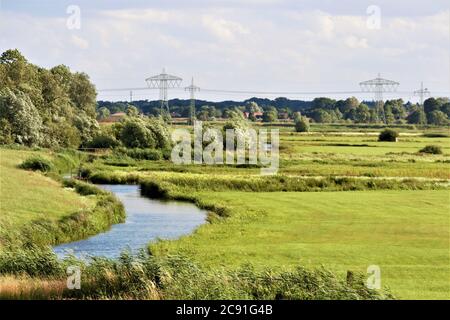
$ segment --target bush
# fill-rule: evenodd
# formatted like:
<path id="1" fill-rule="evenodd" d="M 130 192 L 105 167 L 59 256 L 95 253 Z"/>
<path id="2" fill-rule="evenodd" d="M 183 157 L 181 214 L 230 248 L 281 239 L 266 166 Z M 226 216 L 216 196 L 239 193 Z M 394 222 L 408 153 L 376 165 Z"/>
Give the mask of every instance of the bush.
<path id="1" fill-rule="evenodd" d="M 89 141 L 86 145 L 87 148 L 112 148 L 116 147 L 120 144 L 119 143 L 115 138 L 114 136 L 104 133 L 94 137 L 91 141 Z"/>
<path id="2" fill-rule="evenodd" d="M 122 156 L 126 156 L 133 159 L 140 160 L 161 160 L 163 156 L 162 152 L 160 150 L 135 148 L 131 149 L 119 148 L 121 149 L 117 149 L 116 154 Z"/>
<path id="3" fill-rule="evenodd" d="M 307 118 L 303 117 L 300 117 L 295 119 L 295 128 L 296 132 L 308 132 L 309 130 L 309 122 Z"/>
<path id="4" fill-rule="evenodd" d="M 170 147 L 171 143 L 170 139 L 170 135 L 166 124 L 159 120 L 152 118 L 148 119 L 132 118 L 122 124 L 119 134 L 119 138 L 123 144 L 125 146 L 129 148 L 152 148 L 161 149 Z"/>
<path id="5" fill-rule="evenodd" d="M 391 129 L 385 129 L 380 133 L 378 141 L 396 142 L 399 135 L 400 134 L 396 131 Z"/>
<path id="6" fill-rule="evenodd" d="M 107 194 L 107 192 L 106 192 L 94 185 L 73 179 L 67 179 L 63 181 L 64 188 L 65 187 L 70 188 L 74 188 L 78 194 L 86 196 L 91 195 Z"/>
<path id="7" fill-rule="evenodd" d="M 145 122 L 141 119 L 135 118 L 127 120 L 124 124 L 120 133 L 120 139 L 124 146 L 131 148 L 152 148 L 156 147 L 156 141 L 154 134 L 145 126 Z"/>
<path id="8" fill-rule="evenodd" d="M 428 145 L 419 151 L 420 153 L 437 154 L 443 154 L 443 152 L 440 146 L 434 145 Z"/>
<path id="9" fill-rule="evenodd" d="M 37 157 L 32 157 L 27 159 L 21 164 L 18 166 L 22 169 L 35 171 L 48 172 L 53 168 L 52 162 L 48 160 L 39 156 L 35 156 Z"/>

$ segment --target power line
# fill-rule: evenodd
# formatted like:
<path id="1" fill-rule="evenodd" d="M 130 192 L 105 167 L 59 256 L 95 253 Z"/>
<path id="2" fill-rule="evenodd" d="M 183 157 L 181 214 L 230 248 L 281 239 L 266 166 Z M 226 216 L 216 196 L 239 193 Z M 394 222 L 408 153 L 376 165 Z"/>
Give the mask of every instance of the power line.
<path id="1" fill-rule="evenodd" d="M 395 92 L 400 84 L 400 83 L 390 80 L 382 78 L 379 73 L 377 78 L 361 82 L 360 84 L 362 92 L 374 92 L 375 94 L 376 108 L 380 111 L 382 111 L 383 119 L 386 124 L 386 116 L 384 111 L 383 100 L 383 92 Z"/>
<path id="2" fill-rule="evenodd" d="M 420 104 L 423 105 L 424 98 L 425 96 L 429 96 L 430 94 L 429 90 L 423 86 L 423 82 L 421 82 L 421 88 L 418 90 L 414 91 L 414 95 L 418 95 L 420 98 Z"/>
<path id="3" fill-rule="evenodd" d="M 175 76 L 167 74 L 163 68 L 162 74 L 157 75 L 153 76 L 146 79 L 147 85 L 148 83 L 149 88 L 158 88 L 160 92 L 161 110 L 161 116 L 163 113 L 163 109 L 170 113 L 169 109 L 168 100 L 168 89 L 171 88 L 179 87 L 182 81 L 182 78 Z"/>
<path id="4" fill-rule="evenodd" d="M 191 124 L 193 124 L 195 119 L 195 113 L 196 115 L 195 108 L 195 93 L 196 91 L 200 91 L 200 89 L 199 87 L 194 85 L 194 80 L 192 76 L 191 85 L 185 88 L 185 91 L 189 91 L 190 93 L 190 118 Z"/>

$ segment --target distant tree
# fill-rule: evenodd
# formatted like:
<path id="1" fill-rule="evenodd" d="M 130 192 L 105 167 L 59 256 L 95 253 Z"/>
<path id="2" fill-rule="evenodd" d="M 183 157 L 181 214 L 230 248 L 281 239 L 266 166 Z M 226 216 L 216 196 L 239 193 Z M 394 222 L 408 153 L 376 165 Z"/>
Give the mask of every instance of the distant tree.
<path id="1" fill-rule="evenodd" d="M 300 120 L 301 120 L 302 117 L 301 112 L 294 112 L 293 116 L 294 122 Z"/>
<path id="2" fill-rule="evenodd" d="M 312 118 L 315 122 L 320 123 L 330 123 L 332 122 L 332 118 L 330 114 L 326 111 L 322 109 L 316 109 L 312 114 Z"/>
<path id="3" fill-rule="evenodd" d="M 450 102 L 448 102 L 444 104 L 441 107 L 441 111 L 445 113 L 447 116 L 448 117 L 450 118 Z"/>
<path id="4" fill-rule="evenodd" d="M 435 110 L 431 112 L 428 117 L 428 122 L 429 124 L 438 125 L 447 125 L 449 122 L 447 115 L 443 112 L 438 110 Z"/>
<path id="5" fill-rule="evenodd" d="M 131 105 L 129 105 L 126 110 L 126 112 L 127 116 L 131 117 L 135 117 L 139 116 L 139 111 L 135 106 Z"/>
<path id="6" fill-rule="evenodd" d="M 370 113 L 369 108 L 366 104 L 362 103 L 356 108 L 353 120 L 358 123 L 368 123 L 370 119 Z"/>
<path id="7" fill-rule="evenodd" d="M 314 109 L 321 109 L 330 110 L 335 108 L 336 101 L 333 99 L 328 98 L 324 97 L 318 97 L 320 98 L 316 98 L 312 101 L 312 105 L 311 108 Z"/>
<path id="8" fill-rule="evenodd" d="M 384 106 L 388 113 L 392 114 L 393 119 L 392 122 L 398 121 L 406 118 L 406 110 L 403 104 L 404 104 L 403 100 L 401 99 L 396 99 L 392 100 L 387 100 Z"/>
<path id="9" fill-rule="evenodd" d="M 432 98 L 429 98 L 424 101 L 424 111 L 427 117 L 428 123 L 433 124 L 433 119 L 431 119 L 431 113 L 434 111 L 440 111 L 441 104 L 440 101 L 435 98 L 431 97 Z"/>
<path id="10" fill-rule="evenodd" d="M 341 100 L 336 103 L 336 105 L 339 109 L 342 114 L 344 114 L 344 116 L 351 110 L 353 110 L 357 108 L 360 104 L 360 103 L 357 98 L 353 97 L 349 97 L 351 98 L 348 98 L 344 101 Z"/>
<path id="11" fill-rule="evenodd" d="M 249 114 L 254 114 L 252 113 L 260 112 L 262 111 L 258 104 L 255 102 L 253 101 L 251 101 L 247 103 L 245 110 L 247 112 L 249 112 Z"/>
<path id="12" fill-rule="evenodd" d="M 392 105 L 387 103 L 385 103 L 383 109 L 384 107 L 384 116 L 386 124 L 391 124 L 395 123 L 395 119 L 396 120 L 393 112 L 392 111 Z"/>
<path id="13" fill-rule="evenodd" d="M 379 123 L 380 121 L 380 119 L 378 111 L 374 108 L 373 108 L 369 110 L 370 116 L 369 122 L 372 123 Z"/>
<path id="14" fill-rule="evenodd" d="M 197 118 L 202 121 L 206 121 L 209 120 L 209 112 L 207 110 L 203 110 L 198 113 L 197 114 Z"/>
<path id="15" fill-rule="evenodd" d="M 427 118 L 424 111 L 423 111 L 421 107 L 417 107 L 415 110 L 410 113 L 407 117 L 407 122 L 410 124 L 414 124 L 425 125 L 427 122 Z"/>
<path id="16" fill-rule="evenodd" d="M 97 119 L 105 119 L 109 117 L 110 115 L 110 111 L 106 107 L 102 107 L 97 110 Z"/>
<path id="17" fill-rule="evenodd" d="M 339 120 L 343 119 L 343 115 L 341 111 L 340 112 L 339 108 L 336 108 L 334 111 L 336 121 L 341 121 Z"/>
<path id="18" fill-rule="evenodd" d="M 275 122 L 278 118 L 278 114 L 277 110 L 273 107 L 267 107 L 263 114 L 263 122 L 272 123 L 270 122 Z"/>

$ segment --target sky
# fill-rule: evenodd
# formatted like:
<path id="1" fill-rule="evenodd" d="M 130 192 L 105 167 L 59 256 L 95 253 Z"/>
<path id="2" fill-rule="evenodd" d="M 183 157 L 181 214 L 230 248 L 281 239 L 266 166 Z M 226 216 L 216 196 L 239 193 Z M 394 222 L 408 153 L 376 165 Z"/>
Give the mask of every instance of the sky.
<path id="1" fill-rule="evenodd" d="M 184 78 L 181 87 L 169 91 L 169 98 L 187 99 L 190 95 L 183 88 L 189 85 L 192 77 L 201 90 L 195 95 L 200 99 L 217 101 L 224 100 L 242 100 L 255 96 L 271 98 L 283 96 L 293 99 L 309 100 L 319 95 L 340 98 L 354 95 L 361 99 L 372 99 L 373 93 L 360 93 L 359 82 L 380 76 L 400 83 L 397 93 L 385 93 L 386 98 L 401 97 L 406 100 L 416 101 L 413 91 L 419 89 L 422 80 L 433 96 L 450 96 L 450 2 L 446 0 L 370 0 L 311 1 L 291 0 L 158 0 L 154 1 L 32 0 L 0 0 L 0 51 L 18 48 L 30 62 L 47 68 L 64 63 L 73 70 L 87 73 L 97 88 L 99 100 L 118 100 L 129 99 L 129 91 L 103 91 L 114 88 L 146 88 L 145 78 L 161 73 L 164 67 L 168 73 Z M 159 100 L 158 90 L 134 90 L 133 99 Z M 230 92 L 215 92 L 210 90 L 221 90 Z"/>

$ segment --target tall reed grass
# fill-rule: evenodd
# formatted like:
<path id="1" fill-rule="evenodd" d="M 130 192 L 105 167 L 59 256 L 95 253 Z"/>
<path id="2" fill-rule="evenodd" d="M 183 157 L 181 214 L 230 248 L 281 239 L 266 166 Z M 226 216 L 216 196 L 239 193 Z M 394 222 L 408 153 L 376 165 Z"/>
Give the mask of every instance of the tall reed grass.
<path id="1" fill-rule="evenodd" d="M 325 299 L 394 299 L 388 290 L 373 290 L 365 287 L 363 275 L 354 274 L 351 283 L 323 268 L 309 270 L 300 266 L 290 270 L 270 269 L 259 271 L 255 270 L 252 265 L 244 265 L 237 269 L 231 270 L 225 269 L 205 270 L 183 256 L 152 257 L 142 251 L 137 255 L 133 256 L 125 252 L 118 259 L 92 258 L 86 262 L 70 257 L 60 262 L 52 252 L 34 248 L 12 254 L 0 253 L 0 297 L 27 299 L 41 298 L 56 299 L 252 299 L 300 299 L 304 300 Z M 68 265 L 80 267 L 81 273 L 81 289 L 68 290 L 64 285 L 66 277 L 65 271 Z"/>

